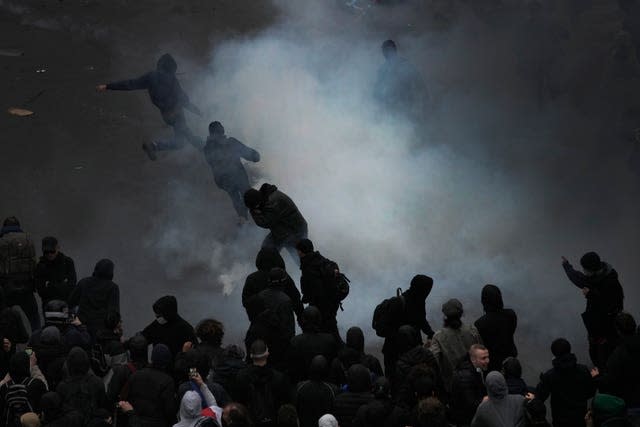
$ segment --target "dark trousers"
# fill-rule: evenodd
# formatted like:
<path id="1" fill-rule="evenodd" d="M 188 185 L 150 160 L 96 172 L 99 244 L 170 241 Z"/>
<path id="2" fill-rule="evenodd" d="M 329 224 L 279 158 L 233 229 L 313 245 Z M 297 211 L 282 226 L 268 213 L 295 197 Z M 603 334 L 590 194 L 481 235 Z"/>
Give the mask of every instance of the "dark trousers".
<path id="1" fill-rule="evenodd" d="M 250 187 L 247 175 L 245 173 L 244 176 L 237 176 L 233 178 L 228 178 L 214 179 L 219 188 L 227 192 L 238 215 L 243 218 L 248 219 L 248 210 L 244 202 L 244 194 Z"/>
<path id="2" fill-rule="evenodd" d="M 295 262 L 299 267 L 300 263 L 299 258 L 297 251 L 295 247 L 298 242 L 308 236 L 308 232 L 306 228 L 298 232 L 290 235 L 283 239 L 276 239 L 271 232 L 264 239 L 262 244 L 262 248 L 271 248 L 275 249 L 279 251 L 284 247 L 289 253 Z"/>
<path id="3" fill-rule="evenodd" d="M 177 112 L 167 112 L 162 114 L 165 123 L 173 128 L 174 136 L 172 139 L 156 141 L 155 144 L 155 149 L 159 151 L 176 150 L 183 148 L 186 142 L 188 142 L 195 147 L 199 149 L 203 146 L 203 140 L 195 136 L 187 126 L 185 117 L 183 111 Z"/>

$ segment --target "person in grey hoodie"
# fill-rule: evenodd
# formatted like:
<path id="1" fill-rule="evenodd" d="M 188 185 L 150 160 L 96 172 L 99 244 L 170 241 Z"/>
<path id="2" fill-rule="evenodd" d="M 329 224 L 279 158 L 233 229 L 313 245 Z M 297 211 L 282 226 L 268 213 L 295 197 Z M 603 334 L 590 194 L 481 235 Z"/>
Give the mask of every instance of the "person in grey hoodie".
<path id="1" fill-rule="evenodd" d="M 488 397 L 479 406 L 471 423 L 471 427 L 519 427 L 523 426 L 524 420 L 524 397 L 519 395 L 509 395 L 506 380 L 500 372 L 494 371 L 488 374 L 485 382 L 488 394 Z"/>

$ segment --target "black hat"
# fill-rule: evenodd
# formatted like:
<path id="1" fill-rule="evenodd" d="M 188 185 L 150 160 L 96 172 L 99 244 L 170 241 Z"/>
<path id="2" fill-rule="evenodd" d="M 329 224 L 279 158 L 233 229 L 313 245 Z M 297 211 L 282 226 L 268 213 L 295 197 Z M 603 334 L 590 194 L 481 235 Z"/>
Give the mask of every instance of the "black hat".
<path id="1" fill-rule="evenodd" d="M 463 313 L 463 305 L 459 300 L 454 298 L 449 300 L 443 304 L 442 309 L 443 314 L 448 318 L 453 317 L 461 317 Z"/>
<path id="2" fill-rule="evenodd" d="M 20 227 L 20 223 L 16 216 L 10 216 L 12 217 L 8 217 L 4 220 L 3 225 L 4 227 L 15 226 Z"/>
<path id="3" fill-rule="evenodd" d="M 55 237 L 49 236 L 42 238 L 42 249 L 43 253 L 50 252 L 54 252 L 57 248 L 58 244 L 58 240 Z"/>
<path id="4" fill-rule="evenodd" d="M 581 266 L 586 270 L 593 272 L 599 271 L 602 267 L 602 262 L 599 256 L 596 252 L 588 252 L 583 255 L 580 261 Z"/>
<path id="5" fill-rule="evenodd" d="M 312 241 L 306 238 L 301 240 L 296 244 L 296 249 L 303 253 L 304 254 L 308 254 L 313 252 L 314 251 L 314 247 Z"/>
<path id="6" fill-rule="evenodd" d="M 261 359 L 265 358 L 269 355 L 268 348 L 266 344 L 263 340 L 258 339 L 253 342 L 250 347 L 250 359 Z"/>
<path id="7" fill-rule="evenodd" d="M 571 346 L 568 340 L 563 338 L 559 338 L 554 340 L 551 346 L 552 353 L 555 357 L 559 357 L 571 353 Z"/>

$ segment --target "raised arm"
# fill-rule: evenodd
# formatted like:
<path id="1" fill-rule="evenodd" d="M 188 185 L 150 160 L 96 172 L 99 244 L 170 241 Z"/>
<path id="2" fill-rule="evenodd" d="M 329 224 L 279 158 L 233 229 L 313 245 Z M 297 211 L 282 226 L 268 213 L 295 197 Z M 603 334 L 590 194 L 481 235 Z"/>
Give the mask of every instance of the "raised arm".
<path id="1" fill-rule="evenodd" d="M 148 89 L 150 86 L 150 72 L 137 78 L 108 83 L 105 88 L 107 90 L 135 90 Z"/>

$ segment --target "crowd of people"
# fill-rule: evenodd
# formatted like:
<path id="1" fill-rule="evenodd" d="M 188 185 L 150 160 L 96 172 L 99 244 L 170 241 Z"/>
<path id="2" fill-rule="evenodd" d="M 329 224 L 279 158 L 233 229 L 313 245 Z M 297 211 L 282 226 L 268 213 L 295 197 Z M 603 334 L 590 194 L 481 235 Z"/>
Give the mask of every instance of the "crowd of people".
<path id="1" fill-rule="evenodd" d="M 256 259 L 256 271 L 247 277 L 241 297 L 250 324 L 243 346 L 223 345 L 224 319 L 204 318 L 194 327 L 180 315 L 177 297 L 165 295 L 152 304 L 153 320 L 140 332 L 125 338 L 120 311 L 120 289 L 114 281 L 114 263 L 106 258 L 97 262 L 92 276 L 78 281 L 73 260 L 62 253 L 56 237 L 42 238 L 42 255 L 36 263 L 34 244 L 15 216 L 6 219 L 0 232 L 0 282 L 2 289 L 0 324 L 3 345 L 0 354 L 0 426 L 59 426 L 202 427 L 221 426 L 384 427 L 507 427 L 544 426 L 565 427 L 639 426 L 640 415 L 640 338 L 634 318 L 623 310 L 623 293 L 616 271 L 592 251 L 581 257 L 579 272 L 564 258 L 562 263 L 569 280 L 579 288 L 588 302 L 583 316 L 588 335 L 593 369 L 579 363 L 567 338 L 558 337 L 551 344 L 552 367 L 534 384 L 526 384 L 514 339 L 518 316 L 505 306 L 499 286 L 485 285 L 479 298 L 485 314 L 473 323 L 463 323 L 464 306 L 455 297 L 442 304 L 443 325 L 435 330 L 427 321 L 426 304 L 435 281 L 427 275 L 416 274 L 405 291 L 381 302 L 372 313 L 372 327 L 384 340 L 382 362 L 369 351 L 362 328 L 350 327 L 342 338 L 335 317 L 350 288 L 337 263 L 322 256 L 305 236 L 306 224 L 290 199 L 269 184 L 261 189 L 245 192 L 245 206 L 260 225 L 272 229 Z M 289 276 L 279 250 L 285 246 L 297 255 L 301 272 L 300 288 Z M 296 232 L 275 233 L 281 220 L 299 225 Z M 270 200 L 280 209 L 268 209 L 270 219 L 259 222 Z M 551 414 L 547 414 L 545 401 L 550 400 Z M 296 335 L 296 321 L 302 331 Z"/>

